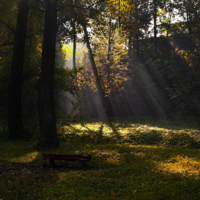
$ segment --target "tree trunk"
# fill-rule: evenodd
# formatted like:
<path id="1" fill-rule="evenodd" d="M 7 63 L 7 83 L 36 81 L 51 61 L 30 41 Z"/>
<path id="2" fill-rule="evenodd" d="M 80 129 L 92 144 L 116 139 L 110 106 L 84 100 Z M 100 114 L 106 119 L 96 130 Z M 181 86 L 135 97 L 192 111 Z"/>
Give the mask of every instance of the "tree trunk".
<path id="1" fill-rule="evenodd" d="M 130 60 L 132 49 L 132 36 L 130 32 L 128 42 L 128 54 L 129 60 Z"/>
<path id="2" fill-rule="evenodd" d="M 108 117 L 114 117 L 113 108 L 112 110 L 111 96 L 111 92 L 109 96 L 108 94 L 106 99 L 106 95 L 104 95 L 104 99 L 106 108 L 105 107 Z M 111 14 L 109 24 L 109 34 L 108 47 L 108 51 L 107 60 L 110 61 L 111 48 L 112 42 L 111 38 L 112 30 L 112 12 Z M 107 87 L 110 89 L 111 86 L 110 81 L 111 83 L 110 76 L 110 72 L 111 74 L 110 70 L 111 72 L 110 67 L 111 63 L 109 62 L 108 61 L 107 68 L 107 75 L 108 83 Z"/>
<path id="3" fill-rule="evenodd" d="M 112 12 L 111 14 L 109 24 L 109 34 L 108 47 L 108 53 L 107 58 L 108 62 L 110 58 L 111 46 L 111 38 L 112 24 L 112 20 L 111 22 L 112 18 Z"/>
<path id="4" fill-rule="evenodd" d="M 77 71 L 76 64 L 76 30 L 75 21 L 73 21 L 73 68 L 75 71 L 75 84 L 77 87 L 77 74 L 76 69 Z"/>
<path id="5" fill-rule="evenodd" d="M 21 95 L 23 82 L 22 78 L 23 74 L 23 70 L 24 58 L 25 48 L 26 34 L 28 18 L 28 10 L 29 12 L 28 0 L 21 0 L 19 3 L 17 21 L 17 22 L 14 45 L 13 56 L 11 69 L 11 73 L 9 86 L 8 99 L 8 119 L 9 133 L 9 137 L 10 139 L 14 139 L 22 137 L 24 132 L 23 133 L 23 128 L 21 112 L 22 112 L 21 108 L 22 104 L 21 99 Z"/>
<path id="6" fill-rule="evenodd" d="M 139 39 L 138 32 L 139 34 L 138 21 L 139 21 L 138 18 L 138 6 L 137 4 L 135 8 L 136 18 L 136 28 L 135 32 L 136 40 L 136 48 L 137 54 L 139 57 Z"/>
<path id="7" fill-rule="evenodd" d="M 90 61 L 92 66 L 92 70 L 95 78 L 97 88 L 101 103 L 102 103 L 104 111 L 103 109 L 102 112 L 102 116 L 106 116 L 107 118 L 108 114 L 106 110 L 106 106 L 105 103 L 103 90 L 101 85 L 100 80 L 97 69 L 94 59 L 91 47 L 90 48 L 90 43 L 88 34 L 87 29 L 87 27 L 84 23 L 83 27 L 86 41 L 86 43 L 89 53 Z"/>
<path id="8" fill-rule="evenodd" d="M 42 138 L 41 141 L 41 146 L 48 147 L 54 147 L 59 146 L 57 137 L 56 122 L 56 118 L 54 104 L 54 98 L 53 91 L 54 81 L 53 77 L 54 73 L 55 57 L 56 38 L 57 20 L 56 0 L 45 0 L 45 4 L 46 10 L 45 15 L 45 19 L 44 36 L 43 41 L 42 60 L 41 73 L 37 84 L 38 96 L 38 107 L 40 127 L 40 133 Z"/>

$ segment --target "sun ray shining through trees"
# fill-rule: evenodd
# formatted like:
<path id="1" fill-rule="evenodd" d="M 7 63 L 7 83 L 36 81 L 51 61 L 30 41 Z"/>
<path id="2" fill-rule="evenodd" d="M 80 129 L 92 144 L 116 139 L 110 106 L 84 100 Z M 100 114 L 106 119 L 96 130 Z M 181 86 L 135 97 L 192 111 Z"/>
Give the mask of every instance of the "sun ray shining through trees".
<path id="1" fill-rule="evenodd" d="M 200 183 L 200 103 L 200 0 L 0 0 L 0 188 L 0 199 L 6 200 L 15 199 L 25 200 L 30 199 L 110 199 L 135 199 L 142 200 L 173 199 L 177 200 L 194 199 L 200 199 L 199 187 Z M 44 154 L 55 157 L 45 160 Z"/>
<path id="2" fill-rule="evenodd" d="M 22 0 L 18 1 L 12 0 L 8 1 L 0 0 L 0 79 L 1 83 L 0 90 L 1 97 L 0 102 L 1 116 L 5 116 L 1 125 L 5 131 L 9 127 L 10 138 L 13 139 L 19 135 L 30 137 L 37 135 L 47 146 L 56 145 L 57 132 L 56 128 L 72 121 L 94 118 L 110 121 L 111 118 L 116 117 L 148 116 L 166 118 L 178 115 L 194 116 L 198 124 L 200 111 L 199 102 L 200 95 L 199 90 L 199 49 L 200 31 L 199 18 L 200 6 L 199 1 L 153 0 L 121 0 L 117 1 L 109 0 L 104 1 L 86 0 L 68 0 L 51 2 L 49 8 L 58 14 L 49 16 L 49 21 L 54 20 L 54 26 L 46 30 L 48 23 L 44 13 L 48 11 L 47 1 L 28 1 Z M 45 43 L 47 36 L 50 40 Z M 17 40 L 19 35 L 22 40 Z"/>

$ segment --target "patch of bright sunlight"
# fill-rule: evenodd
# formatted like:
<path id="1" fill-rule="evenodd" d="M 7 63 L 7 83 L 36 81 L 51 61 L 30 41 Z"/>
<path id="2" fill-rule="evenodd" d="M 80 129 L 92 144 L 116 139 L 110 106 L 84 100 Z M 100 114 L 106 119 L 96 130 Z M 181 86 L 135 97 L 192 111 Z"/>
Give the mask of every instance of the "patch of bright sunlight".
<path id="1" fill-rule="evenodd" d="M 104 127 L 103 130 L 104 135 L 108 136 L 114 131 L 109 127 Z"/>
<path id="2" fill-rule="evenodd" d="M 163 162 L 157 163 L 159 170 L 163 171 L 164 172 L 173 173 L 177 173 L 186 176 L 199 176 L 200 174 L 200 161 L 195 160 L 195 158 L 193 158 L 183 157 L 179 155 L 180 156 L 174 157 L 170 159 L 165 162 Z"/>
<path id="3" fill-rule="evenodd" d="M 98 132 L 100 130 L 101 124 L 99 123 L 87 123 L 86 125 L 85 123 L 83 127 L 81 124 L 78 124 L 72 125 L 73 128 L 78 129 L 82 131 L 86 131 L 90 130 Z M 106 124 L 102 124 L 103 126 L 103 130 L 102 130 L 104 135 L 108 135 L 113 132 L 111 128 L 107 125 Z"/>
<path id="4" fill-rule="evenodd" d="M 136 124 L 138 125 L 132 124 L 127 128 L 118 127 L 120 128 L 118 128 L 118 132 L 123 135 L 125 135 L 131 133 L 148 133 L 154 131 L 158 133 L 165 133 L 163 134 L 170 132 L 170 131 L 174 131 L 173 129 L 165 128 L 161 128 L 156 126 L 152 126 L 141 124 Z M 200 130 L 184 129 L 179 129 L 181 130 L 176 130 L 176 133 L 185 133 L 193 135 L 197 135 L 200 134 Z"/>
<path id="5" fill-rule="evenodd" d="M 76 125 L 71 125 L 73 128 L 81 130 L 86 130 L 88 129 L 80 124 L 74 124 Z"/>
<path id="6" fill-rule="evenodd" d="M 33 152 L 29 153 L 23 156 L 19 157 L 17 157 L 9 159 L 10 162 L 14 162 L 21 163 L 31 162 L 38 156 L 38 152 Z"/>
<path id="7" fill-rule="evenodd" d="M 133 130 L 129 128 L 119 128 L 118 131 L 120 134 L 121 135 L 123 136 L 128 134 Z"/>
<path id="8" fill-rule="evenodd" d="M 127 125 L 127 127 L 123 127 L 118 124 L 115 123 L 114 127 L 121 136 L 125 136 L 129 134 L 133 134 L 138 133 L 136 134 L 143 133 L 153 133 L 164 134 L 164 135 L 175 131 L 176 134 L 181 134 L 185 133 L 195 137 L 200 136 L 200 130 L 184 129 L 186 128 L 177 130 L 175 130 L 171 128 L 167 128 L 155 126 L 153 126 L 146 124 L 132 123 Z M 103 127 L 102 131 L 104 136 L 110 136 L 113 132 L 115 135 L 115 130 L 111 127 L 105 123 L 102 123 L 97 122 L 93 123 L 88 123 L 84 124 L 84 126 L 81 124 L 77 124 L 71 125 L 75 130 L 83 132 L 85 134 L 89 132 L 89 130 L 97 132 L 99 131 L 102 125 L 103 125 Z"/>

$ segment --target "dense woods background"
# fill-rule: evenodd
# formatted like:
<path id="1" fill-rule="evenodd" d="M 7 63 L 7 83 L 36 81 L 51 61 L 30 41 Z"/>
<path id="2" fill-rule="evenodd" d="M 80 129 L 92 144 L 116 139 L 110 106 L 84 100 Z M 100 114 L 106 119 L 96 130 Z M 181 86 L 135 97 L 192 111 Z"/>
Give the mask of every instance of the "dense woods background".
<path id="1" fill-rule="evenodd" d="M 103 118 L 108 120 L 112 117 L 144 116 L 160 116 L 164 118 L 172 117 L 176 115 L 184 115 L 195 116 L 198 124 L 200 92 L 199 44 L 200 40 L 200 2 L 196 0 L 121 0 L 117 1 L 75 0 L 0 0 L 0 125 L 5 133 L 12 139 L 30 137 L 40 132 L 40 141 L 42 146 L 58 146 L 56 125 L 70 123 L 74 121 L 92 118 Z"/>

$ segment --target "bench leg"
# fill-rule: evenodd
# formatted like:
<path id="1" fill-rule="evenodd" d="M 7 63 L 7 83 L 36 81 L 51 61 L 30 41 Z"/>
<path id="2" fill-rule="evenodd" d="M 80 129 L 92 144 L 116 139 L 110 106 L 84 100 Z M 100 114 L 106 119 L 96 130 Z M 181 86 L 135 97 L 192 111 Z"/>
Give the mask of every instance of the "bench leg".
<path id="1" fill-rule="evenodd" d="M 87 167 L 86 166 L 85 161 L 83 161 L 79 160 L 79 169 L 83 169 Z"/>
<path id="2" fill-rule="evenodd" d="M 47 166 L 49 167 L 53 167 L 54 163 L 54 159 L 50 158 L 47 160 Z"/>

